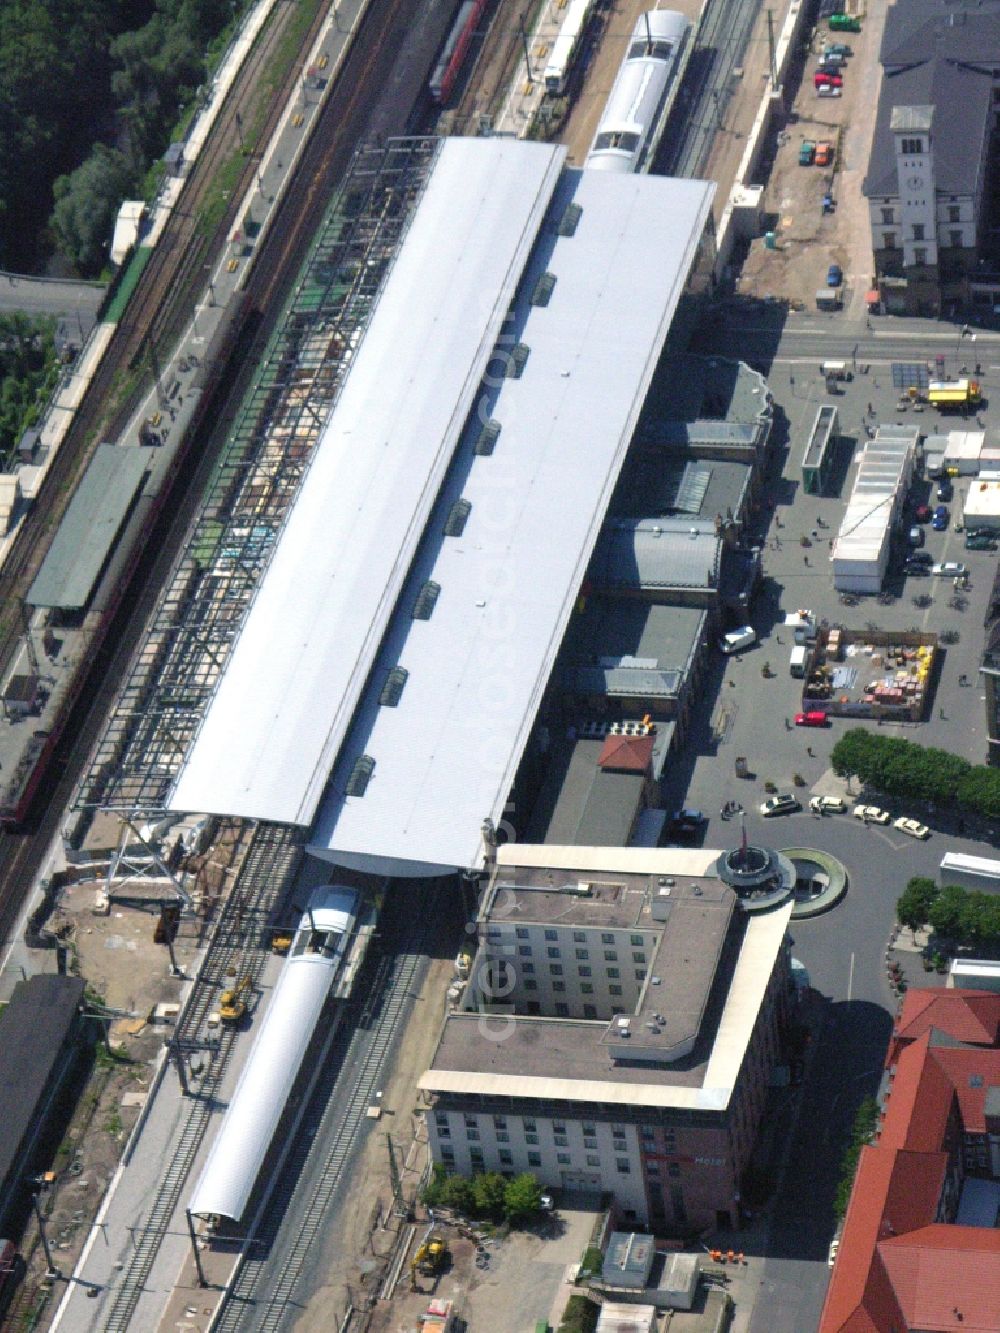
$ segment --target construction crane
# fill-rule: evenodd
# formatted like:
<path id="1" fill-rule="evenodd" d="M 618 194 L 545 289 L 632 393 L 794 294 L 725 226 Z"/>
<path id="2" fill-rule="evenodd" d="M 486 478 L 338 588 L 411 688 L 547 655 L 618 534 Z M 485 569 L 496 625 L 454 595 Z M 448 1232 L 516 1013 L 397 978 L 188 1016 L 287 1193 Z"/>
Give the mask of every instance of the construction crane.
<path id="1" fill-rule="evenodd" d="M 245 997 L 252 985 L 252 978 L 248 975 L 244 975 L 233 987 L 223 992 L 220 999 L 220 1017 L 223 1022 L 234 1024 L 239 1022 L 246 1012 L 247 1004 Z"/>
<path id="2" fill-rule="evenodd" d="M 443 1236 L 434 1230 L 433 1224 L 426 1232 L 411 1261 L 410 1267 L 411 1279 L 411 1289 L 416 1290 L 417 1274 L 433 1277 L 440 1272 L 448 1255 L 448 1251 Z"/>

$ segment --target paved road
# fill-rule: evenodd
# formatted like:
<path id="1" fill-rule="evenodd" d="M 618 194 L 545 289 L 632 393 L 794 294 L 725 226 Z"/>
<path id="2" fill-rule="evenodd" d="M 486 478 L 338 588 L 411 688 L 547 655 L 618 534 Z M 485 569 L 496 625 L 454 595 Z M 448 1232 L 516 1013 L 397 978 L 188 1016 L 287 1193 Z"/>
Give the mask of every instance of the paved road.
<path id="1" fill-rule="evenodd" d="M 781 846 L 812 845 L 836 854 L 847 866 L 850 888 L 843 902 L 826 916 L 793 925 L 794 955 L 806 965 L 815 993 L 815 1050 L 805 1086 L 790 1093 L 779 1115 L 778 1137 L 788 1141 L 783 1180 L 773 1211 L 763 1279 L 750 1333 L 801 1333 L 816 1328 L 828 1279 L 826 1255 L 833 1228 L 832 1204 L 841 1155 L 859 1099 L 876 1089 L 894 1007 L 886 981 L 883 954 L 894 923 L 894 903 L 911 875 L 934 875 L 946 849 L 995 856 L 994 846 L 962 836 L 935 813 L 878 800 L 896 813 L 918 814 L 933 825 L 933 836 L 921 844 L 894 830 L 865 826 L 848 814 L 817 820 L 807 813 L 766 821 L 756 811 L 767 779 L 807 800 L 812 792 L 842 790 L 828 763 L 831 748 L 850 723 L 838 721 L 825 730 L 786 729 L 785 721 L 800 709 L 800 683 L 788 674 L 789 635 L 779 627 L 783 612 L 806 606 L 836 622 L 862 628 L 869 619 L 890 628 L 959 629 L 960 642 L 947 650 L 929 721 L 922 725 L 886 726 L 884 732 L 943 747 L 981 763 L 987 746 L 981 690 L 957 684 L 963 673 L 976 682 L 984 612 L 997 560 L 991 553 L 965 552 L 960 533 L 926 533 L 934 559 L 962 559 L 973 571 L 968 609 L 959 613 L 947 605 L 951 591 L 930 578 L 899 580 L 889 607 L 866 598 L 855 608 L 841 606 L 830 577 L 827 540 L 838 528 L 853 478 L 868 403 L 882 420 L 902 420 L 886 366 L 890 360 L 922 360 L 940 350 L 951 359 L 973 347 L 948 325 L 893 319 L 873 334 L 864 327 L 800 317 L 769 325 L 766 307 L 756 307 L 736 331 L 721 338 L 722 348 L 765 363 L 777 407 L 779 460 L 764 492 L 777 508 L 764 540 L 765 586 L 751 616 L 761 635 L 761 645 L 738 658 L 717 659 L 701 717 L 697 718 L 668 799 L 700 808 L 709 816 L 704 845 L 731 846 L 739 837 L 738 826 L 718 817 L 724 799 L 740 800 L 746 808 L 748 836 Z M 799 481 L 802 449 L 819 404 L 830 401 L 817 366 L 826 357 L 850 358 L 855 338 L 860 342 L 858 362 L 872 362 L 836 399 L 847 443 L 834 497 L 806 496 Z M 993 380 L 998 405 L 982 412 L 987 428 L 1000 423 L 1000 337 L 979 335 L 969 360 L 981 359 L 988 393 Z M 734 756 L 746 754 L 757 781 L 735 778 Z M 915 608 L 912 597 L 927 591 L 934 597 L 929 608 Z M 937 417 L 930 412 L 912 419 L 930 431 Z M 768 660 L 776 674 L 764 680 L 759 668 Z M 958 483 L 953 510 L 969 483 Z M 792 785 L 797 772 L 807 784 L 799 790 Z M 799 545 L 801 533 L 813 543 L 808 549 Z"/>
<path id="2" fill-rule="evenodd" d="M 49 281 L 2 271 L 0 275 L 0 312 L 22 311 L 31 315 L 48 315 L 68 318 L 71 324 L 70 333 L 76 332 L 81 341 L 93 324 L 107 288 L 103 284 L 67 281 Z M 79 329 L 74 327 L 78 321 Z"/>

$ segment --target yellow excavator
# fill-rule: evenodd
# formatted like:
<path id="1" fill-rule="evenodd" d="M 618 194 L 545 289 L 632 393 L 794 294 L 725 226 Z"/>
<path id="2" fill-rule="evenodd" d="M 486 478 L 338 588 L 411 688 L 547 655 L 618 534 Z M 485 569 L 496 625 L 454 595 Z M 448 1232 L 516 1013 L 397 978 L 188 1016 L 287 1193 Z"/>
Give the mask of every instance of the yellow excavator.
<path id="1" fill-rule="evenodd" d="M 282 956 L 287 955 L 293 942 L 293 931 L 288 928 L 277 928 L 272 936 L 271 945 L 272 951 L 276 954 Z"/>
<path id="2" fill-rule="evenodd" d="M 435 1276 L 441 1271 L 448 1254 L 447 1246 L 442 1235 L 434 1231 L 433 1227 L 428 1230 L 415 1252 L 410 1264 L 411 1280 L 411 1288 L 416 1289 L 417 1274 L 431 1277 Z"/>
<path id="3" fill-rule="evenodd" d="M 221 1020 L 227 1023 L 234 1024 L 239 1022 L 246 1012 L 247 1006 L 246 996 L 251 989 L 252 981 L 250 975 L 244 975 L 233 987 L 224 991 L 221 996 L 219 1011 Z"/>

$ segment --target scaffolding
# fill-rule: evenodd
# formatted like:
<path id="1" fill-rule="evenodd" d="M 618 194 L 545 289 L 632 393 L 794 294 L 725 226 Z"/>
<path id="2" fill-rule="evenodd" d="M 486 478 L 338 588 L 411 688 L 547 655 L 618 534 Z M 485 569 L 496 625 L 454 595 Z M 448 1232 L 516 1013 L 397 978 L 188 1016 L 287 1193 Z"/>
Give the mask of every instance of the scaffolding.
<path id="1" fill-rule="evenodd" d="M 429 175 L 441 140 L 414 136 L 359 150 L 329 207 L 216 466 L 187 540 L 155 609 L 77 793 L 76 807 L 149 812 L 163 809 L 205 715 L 362 338 Z"/>

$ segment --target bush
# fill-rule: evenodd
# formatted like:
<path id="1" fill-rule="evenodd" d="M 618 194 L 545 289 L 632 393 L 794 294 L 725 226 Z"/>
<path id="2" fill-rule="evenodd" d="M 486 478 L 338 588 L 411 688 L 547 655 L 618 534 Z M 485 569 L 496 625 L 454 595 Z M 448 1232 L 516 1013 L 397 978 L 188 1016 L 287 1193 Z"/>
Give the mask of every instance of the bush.
<path id="1" fill-rule="evenodd" d="M 583 1294 L 574 1294 L 569 1298 L 559 1329 L 559 1333 L 595 1333 L 599 1316 L 599 1306 Z"/>
<path id="2" fill-rule="evenodd" d="M 841 1174 L 836 1191 L 834 1207 L 837 1219 L 841 1220 L 846 1214 L 862 1148 L 873 1140 L 878 1121 L 878 1104 L 874 1097 L 866 1097 L 860 1104 L 855 1116 L 850 1143 L 842 1158 Z"/>

